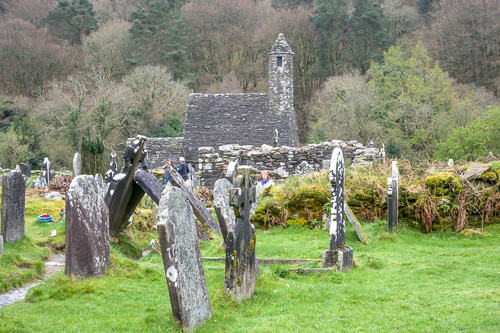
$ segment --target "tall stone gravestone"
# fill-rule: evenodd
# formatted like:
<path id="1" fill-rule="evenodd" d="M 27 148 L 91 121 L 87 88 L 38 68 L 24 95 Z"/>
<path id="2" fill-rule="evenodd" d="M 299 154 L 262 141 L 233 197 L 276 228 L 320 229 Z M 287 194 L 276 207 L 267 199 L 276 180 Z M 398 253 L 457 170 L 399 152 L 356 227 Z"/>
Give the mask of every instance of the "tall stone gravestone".
<path id="1" fill-rule="evenodd" d="M 73 175 L 78 176 L 81 174 L 82 166 L 81 154 L 78 152 L 74 154 L 73 163 Z"/>
<path id="2" fill-rule="evenodd" d="M 388 178 L 388 229 L 391 233 L 394 229 L 398 232 L 398 219 L 399 197 L 399 172 L 396 161 L 392 162 L 391 178 Z"/>
<path id="3" fill-rule="evenodd" d="M 332 154 L 330 169 L 331 197 L 331 211 L 330 234 L 330 245 L 329 249 L 325 250 L 322 255 L 322 264 L 324 268 L 333 267 L 337 270 L 346 272 L 353 268 L 353 251 L 352 247 L 345 245 L 345 227 L 344 194 L 345 171 L 343 154 L 340 148 L 336 147 Z"/>
<path id="4" fill-rule="evenodd" d="M 13 170 L 6 175 L 2 176 L 1 221 L 1 234 L 6 243 L 11 243 L 20 239 L 24 236 L 25 228 L 25 182 L 22 173 L 19 171 Z"/>
<path id="5" fill-rule="evenodd" d="M 217 217 L 223 237 L 225 243 L 228 233 L 234 230 L 235 226 L 236 217 L 232 206 L 230 206 L 230 200 L 229 189 L 234 187 L 227 179 L 223 178 L 217 180 L 214 185 L 214 205 Z"/>
<path id="6" fill-rule="evenodd" d="M 176 187 L 167 187 L 162 194 L 159 204 L 159 221 L 157 225 L 163 261 L 168 287 L 174 320 L 186 329 L 192 329 L 200 324 L 212 315 L 203 268 L 193 211 L 183 191 Z"/>
<path id="7" fill-rule="evenodd" d="M 251 298 L 253 296 L 255 288 L 255 282 L 259 273 L 255 250 L 256 246 L 256 235 L 254 226 L 250 222 L 250 211 L 252 203 L 256 200 L 255 187 L 252 186 L 250 174 L 250 167 L 243 166 L 237 169 L 237 176 L 233 185 L 237 188 L 230 189 L 230 203 L 234 208 L 234 212 L 237 218 L 234 230 L 228 232 L 226 240 L 226 256 L 224 288 L 225 292 L 231 294 L 235 300 L 240 301 Z"/>
<path id="8" fill-rule="evenodd" d="M 110 265 L 109 238 L 109 215 L 108 208 L 104 201 L 104 191 L 101 177 L 95 177 L 88 175 L 81 175 L 74 178 L 70 185 L 66 197 L 66 247 L 65 270 L 66 274 L 81 277 L 99 276 L 105 273 L 105 271 Z"/>
<path id="9" fill-rule="evenodd" d="M 52 179 L 52 174 L 50 170 L 50 162 L 48 158 L 49 157 L 45 157 L 42 166 L 43 173 L 42 175 L 44 179 L 46 186 Z"/>

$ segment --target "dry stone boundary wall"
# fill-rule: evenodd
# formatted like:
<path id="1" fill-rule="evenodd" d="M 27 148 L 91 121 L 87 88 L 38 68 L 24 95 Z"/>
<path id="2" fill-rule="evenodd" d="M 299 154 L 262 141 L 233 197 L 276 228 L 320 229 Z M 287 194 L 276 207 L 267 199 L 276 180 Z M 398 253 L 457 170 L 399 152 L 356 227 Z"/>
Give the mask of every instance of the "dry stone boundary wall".
<path id="1" fill-rule="evenodd" d="M 252 176 L 257 178 L 260 171 L 265 170 L 269 172 L 271 177 L 278 181 L 293 175 L 305 174 L 311 171 L 329 167 L 332 152 L 334 147 L 338 145 L 342 149 L 347 165 L 363 166 L 372 164 L 382 158 L 378 148 L 368 148 L 354 140 L 348 142 L 333 140 L 334 141 L 307 145 L 299 148 L 286 146 L 274 147 L 265 144 L 259 147 L 248 145 L 229 144 L 216 147 L 198 147 L 198 159 L 193 161 L 188 160 L 196 169 L 200 180 L 200 184 L 204 186 L 213 187 L 215 181 L 225 175 L 229 162 L 238 159 L 241 165 L 248 165 L 253 167 Z M 177 164 L 179 156 L 186 156 L 186 147 L 184 137 L 174 138 L 149 138 L 146 144 L 150 164 L 153 169 L 163 168 L 168 159 L 173 159 Z"/>

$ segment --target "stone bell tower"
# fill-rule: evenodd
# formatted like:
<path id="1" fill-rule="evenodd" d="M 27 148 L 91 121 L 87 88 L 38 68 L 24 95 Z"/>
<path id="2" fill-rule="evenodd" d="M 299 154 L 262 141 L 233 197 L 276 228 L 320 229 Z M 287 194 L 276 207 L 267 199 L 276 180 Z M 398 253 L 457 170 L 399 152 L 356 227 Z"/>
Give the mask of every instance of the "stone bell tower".
<path id="1" fill-rule="evenodd" d="M 293 102 L 293 53 L 283 34 L 281 32 L 277 38 L 269 53 L 269 103 L 271 110 L 273 110 L 277 117 L 276 126 L 279 132 L 279 141 L 280 145 L 285 145 L 293 147 L 298 147 L 299 143 L 298 136 L 298 131 Z"/>

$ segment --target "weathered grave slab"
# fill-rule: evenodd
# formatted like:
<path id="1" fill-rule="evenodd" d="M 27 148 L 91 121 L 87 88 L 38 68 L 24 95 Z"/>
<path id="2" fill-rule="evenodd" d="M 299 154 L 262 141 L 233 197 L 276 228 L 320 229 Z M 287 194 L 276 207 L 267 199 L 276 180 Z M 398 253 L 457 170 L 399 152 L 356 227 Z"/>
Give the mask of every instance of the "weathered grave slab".
<path id="1" fill-rule="evenodd" d="M 74 154 L 73 163 L 73 175 L 78 176 L 81 174 L 82 166 L 81 154 L 78 152 Z"/>
<path id="2" fill-rule="evenodd" d="M 361 242 L 368 245 L 369 244 L 368 239 L 360 223 L 349 207 L 345 202 L 344 204 L 344 208 L 345 214 L 347 218 L 350 222 L 359 238 Z"/>
<path id="3" fill-rule="evenodd" d="M 46 186 L 52 179 L 52 175 L 50 167 L 50 162 L 48 158 L 49 157 L 45 157 L 42 166 L 43 173 L 42 176 L 44 179 Z"/>
<path id="4" fill-rule="evenodd" d="M 30 166 L 27 165 L 23 163 L 20 163 L 20 169 L 22 174 L 27 177 L 31 177 L 31 170 Z"/>
<path id="5" fill-rule="evenodd" d="M 108 208 L 103 199 L 104 196 L 102 184 L 102 180 L 89 175 L 80 175 L 73 179 L 66 195 L 66 248 L 65 271 L 66 275 L 73 275 L 81 277 L 101 276 L 105 271 L 110 265 L 109 240 L 109 215 Z"/>
<path id="6" fill-rule="evenodd" d="M 116 159 L 117 155 L 115 153 L 111 153 L 110 156 L 110 162 L 109 169 L 106 173 L 105 175 L 105 179 L 107 183 L 111 182 L 113 178 L 117 173 L 117 164 Z"/>
<path id="7" fill-rule="evenodd" d="M 193 210 L 196 217 L 202 224 L 206 225 L 213 230 L 220 234 L 222 233 L 220 227 L 213 217 L 211 213 L 207 209 L 204 202 L 199 199 L 192 187 L 183 180 L 181 175 L 174 169 L 168 166 L 165 170 L 167 177 L 172 185 L 181 189 L 185 193 L 188 200 Z"/>
<path id="8" fill-rule="evenodd" d="M 228 180 L 223 178 L 216 181 L 214 185 L 214 205 L 217 217 L 223 237 L 224 241 L 226 240 L 228 233 L 234 230 L 235 226 L 236 217 L 232 206 L 230 206 L 230 193 L 229 189 L 233 188 L 233 184 L 231 184 Z"/>
<path id="9" fill-rule="evenodd" d="M 24 237 L 25 229 L 25 182 L 22 173 L 19 171 L 13 170 L 6 175 L 2 176 L 1 221 L 1 234 L 6 243 L 12 243 Z"/>
<path id="10" fill-rule="evenodd" d="M 157 225 L 163 262 L 166 276 L 174 320 L 186 329 L 192 329 L 200 324 L 212 315 L 211 307 L 208 295 L 198 240 L 196 234 L 196 223 L 194 219 L 193 211 L 183 191 L 175 187 L 167 187 L 163 193 L 159 205 L 159 221 Z"/>
<path id="11" fill-rule="evenodd" d="M 330 241 L 330 248 L 324 251 L 322 255 L 323 263 L 322 261 L 323 268 L 333 267 L 337 270 L 346 272 L 353 268 L 353 251 L 352 247 L 345 245 L 345 222 L 344 189 L 345 175 L 344 160 L 342 150 L 337 146 L 332 153 L 330 172 L 331 196 L 332 196 L 331 203 Z"/>
<path id="12" fill-rule="evenodd" d="M 482 174 L 490 169 L 492 167 L 488 164 L 474 163 L 466 170 L 463 176 L 465 178 L 469 180 L 481 179 Z"/>
<path id="13" fill-rule="evenodd" d="M 234 211 L 237 218 L 234 230 L 229 232 L 226 241 L 226 259 L 225 272 L 224 291 L 232 296 L 235 300 L 240 301 L 251 298 L 253 296 L 255 288 L 255 282 L 259 274 L 259 267 L 256 260 L 255 247 L 256 249 L 256 235 L 254 226 L 250 222 L 250 210 L 252 203 L 256 200 L 255 187 L 252 186 L 250 174 L 250 167 L 238 167 L 237 174 L 234 185 L 238 188 L 231 189 L 231 205 L 235 207 Z"/>

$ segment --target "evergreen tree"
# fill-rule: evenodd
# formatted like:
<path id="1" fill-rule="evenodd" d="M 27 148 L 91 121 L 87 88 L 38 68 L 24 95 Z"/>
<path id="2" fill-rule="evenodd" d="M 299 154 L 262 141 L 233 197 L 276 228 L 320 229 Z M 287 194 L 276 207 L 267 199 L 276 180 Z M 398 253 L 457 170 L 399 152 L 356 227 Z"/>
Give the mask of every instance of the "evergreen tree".
<path id="1" fill-rule="evenodd" d="M 331 75 L 336 75 L 342 72 L 346 65 L 346 61 L 345 57 L 347 49 L 348 35 L 347 37 L 349 19 L 346 0 L 317 0 L 316 7 L 310 18 L 318 35 L 318 41 L 315 50 L 316 61 L 310 73 L 322 81 L 327 77 Z"/>
<path id="2" fill-rule="evenodd" d="M 190 52 L 194 39 L 190 31 L 186 21 L 181 11 L 182 2 L 175 0 L 147 0 L 143 5 L 139 5 L 138 9 L 132 13 L 133 24 L 130 30 L 133 46 L 136 51 L 135 57 L 129 61 L 132 64 L 158 64 L 165 65 L 173 75 L 176 80 L 183 79 L 187 81 L 191 81 L 193 76 L 190 70 L 191 59 L 190 58 Z"/>
<path id="3" fill-rule="evenodd" d="M 88 0 L 58 0 L 58 6 L 50 12 L 41 22 L 47 24 L 50 31 L 54 36 L 70 41 L 73 44 L 81 44 L 81 36 L 88 35 L 93 31 L 99 30 L 95 12 L 92 3 Z"/>
<path id="4" fill-rule="evenodd" d="M 354 0 L 354 10 L 350 18 L 352 54 L 352 62 L 353 66 L 359 68 L 364 74 L 369 68 L 370 62 L 375 61 L 380 62 L 383 58 L 383 53 L 392 44 L 392 39 L 386 30 L 386 22 L 382 9 L 379 4 L 371 0 Z"/>

